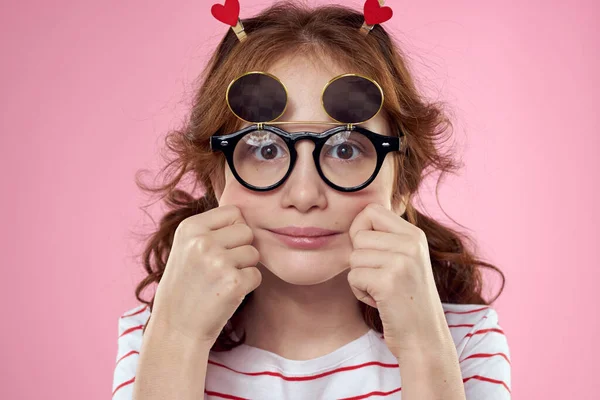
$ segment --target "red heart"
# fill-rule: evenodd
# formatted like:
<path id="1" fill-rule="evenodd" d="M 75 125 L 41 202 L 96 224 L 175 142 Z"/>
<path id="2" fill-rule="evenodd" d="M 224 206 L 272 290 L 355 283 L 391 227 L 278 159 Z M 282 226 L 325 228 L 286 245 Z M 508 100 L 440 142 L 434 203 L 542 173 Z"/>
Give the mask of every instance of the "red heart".
<path id="1" fill-rule="evenodd" d="M 211 13 L 216 19 L 222 22 L 231 26 L 236 26 L 238 22 L 240 7 L 238 0 L 225 0 L 225 5 L 218 4 L 214 4 L 211 9 Z"/>
<path id="2" fill-rule="evenodd" d="M 364 7 L 364 12 L 365 22 L 369 25 L 379 24 L 389 20 L 393 14 L 391 7 L 383 7 L 380 5 L 378 0 L 366 0 Z"/>

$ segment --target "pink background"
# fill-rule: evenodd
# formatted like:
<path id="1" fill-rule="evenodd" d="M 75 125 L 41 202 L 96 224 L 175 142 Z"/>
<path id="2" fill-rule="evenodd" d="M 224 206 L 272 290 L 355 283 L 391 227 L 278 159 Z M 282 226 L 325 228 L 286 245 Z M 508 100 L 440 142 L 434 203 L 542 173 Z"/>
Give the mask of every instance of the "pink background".
<path id="1" fill-rule="evenodd" d="M 0 16 L 0 114 L 0 165 L 2 173 L 2 200 L 0 215 L 2 230 L 2 306 L 0 399 L 78 399 L 97 400 L 110 398 L 116 352 L 118 319 L 122 312 L 137 305 L 132 290 L 142 275 L 136 254 L 142 250 L 133 232 L 146 233 L 153 225 L 139 208 L 145 200 L 134 184 L 134 173 L 141 168 L 156 169 L 165 131 L 176 126 L 185 113 L 192 81 L 227 28 L 209 14 L 213 1 L 28 1 L 4 2 Z M 596 376 L 598 355 L 598 229 L 599 115 L 598 2 L 499 1 L 388 1 L 396 15 L 383 25 L 403 43 L 427 93 L 451 102 L 456 136 L 465 165 L 459 176 L 450 176 L 440 190 L 440 201 L 445 211 L 475 236 L 482 255 L 504 270 L 508 284 L 496 306 L 511 347 L 514 399 L 593 399 L 600 389 Z M 242 17 L 252 16 L 271 1 L 242 1 Z M 430 191 L 422 194 L 430 214 L 442 215 Z M 361 9 L 361 1 L 344 2 Z M 151 213 L 157 217 L 161 208 L 155 206 Z"/>

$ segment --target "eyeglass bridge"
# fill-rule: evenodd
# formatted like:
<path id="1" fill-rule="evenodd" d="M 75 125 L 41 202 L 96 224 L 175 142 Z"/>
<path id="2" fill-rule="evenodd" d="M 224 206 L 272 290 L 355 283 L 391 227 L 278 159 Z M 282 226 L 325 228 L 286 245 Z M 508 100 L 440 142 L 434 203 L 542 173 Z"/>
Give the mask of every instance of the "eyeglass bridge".
<path id="1" fill-rule="evenodd" d="M 285 122 L 276 122 L 268 123 L 269 125 L 284 124 L 288 123 L 289 124 L 322 124 L 341 125 L 343 124 L 328 122 L 318 122 L 296 121 L 287 121 Z M 353 130 L 355 125 L 356 124 L 345 124 L 347 130 Z M 256 123 L 257 129 L 262 130 L 265 123 Z M 227 140 L 220 141 L 220 145 L 224 147 L 229 144 Z M 390 147 L 390 142 L 383 142 L 380 146 L 386 147 Z M 212 144 L 211 146 L 210 145 L 212 151 Z"/>

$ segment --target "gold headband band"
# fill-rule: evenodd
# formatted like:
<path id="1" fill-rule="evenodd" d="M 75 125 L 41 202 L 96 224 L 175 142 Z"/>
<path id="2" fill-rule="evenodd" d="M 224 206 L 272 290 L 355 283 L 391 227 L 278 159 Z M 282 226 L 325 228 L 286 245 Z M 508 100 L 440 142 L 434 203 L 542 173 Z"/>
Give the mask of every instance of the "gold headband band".
<path id="1" fill-rule="evenodd" d="M 225 0 L 225 5 L 214 4 L 211 9 L 212 15 L 221 22 L 230 25 L 240 42 L 244 42 L 247 37 L 241 20 L 239 16 L 240 9 L 239 0 Z M 364 4 L 364 14 L 365 20 L 360 29 L 361 34 L 366 36 L 373 28 L 375 24 L 380 24 L 388 20 L 392 17 L 393 13 L 391 7 L 383 7 L 385 0 L 366 0 Z"/>

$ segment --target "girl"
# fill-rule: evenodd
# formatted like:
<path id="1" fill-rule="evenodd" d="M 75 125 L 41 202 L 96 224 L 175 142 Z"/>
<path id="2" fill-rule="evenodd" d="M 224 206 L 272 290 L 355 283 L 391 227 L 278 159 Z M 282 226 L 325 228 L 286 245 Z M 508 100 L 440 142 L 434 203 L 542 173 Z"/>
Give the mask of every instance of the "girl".
<path id="1" fill-rule="evenodd" d="M 446 174 L 459 168 L 451 157 L 438 149 L 450 123 L 438 104 L 426 103 L 418 92 L 401 53 L 380 24 L 391 17 L 391 10 L 375 0 L 365 2 L 364 14 L 338 5 L 312 9 L 291 3 L 277 3 L 254 18 L 239 20 L 239 3 L 229 0 L 212 8 L 214 17 L 232 26 L 207 65 L 186 126 L 168 135 L 168 146 L 176 158 L 167 166 L 174 172 L 171 180 L 159 188 L 139 187 L 166 196 L 169 210 L 147 245 L 143 260 L 148 276 L 136 287 L 136 298 L 143 304 L 127 311 L 120 317 L 117 362 L 114 373 L 113 399 L 326 399 L 384 397 L 409 399 L 510 399 L 510 353 L 497 315 L 482 295 L 481 266 L 502 273 L 494 266 L 479 259 L 466 248 L 467 238 L 415 210 L 412 200 L 429 167 Z M 199 198 L 175 187 L 188 174 L 205 191 Z M 141 291 L 155 281 L 158 285 L 153 299 L 141 299 Z"/>

